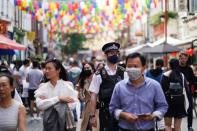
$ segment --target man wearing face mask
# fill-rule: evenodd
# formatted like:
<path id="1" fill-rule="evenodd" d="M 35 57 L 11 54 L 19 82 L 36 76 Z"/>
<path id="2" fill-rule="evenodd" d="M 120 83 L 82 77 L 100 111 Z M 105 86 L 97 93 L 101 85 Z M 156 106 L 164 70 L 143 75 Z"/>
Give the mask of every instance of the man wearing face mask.
<path id="1" fill-rule="evenodd" d="M 109 105 L 111 98 L 112 93 L 116 83 L 124 78 L 124 68 L 117 66 L 117 64 L 119 60 L 119 52 L 120 44 L 115 42 L 111 42 L 104 45 L 102 49 L 107 59 L 106 61 L 106 65 L 95 73 L 94 75 L 89 89 L 91 93 L 91 104 L 90 121 L 93 127 L 97 127 L 96 123 L 95 115 L 97 98 L 98 95 L 99 100 L 99 104 L 97 104 L 97 105 L 99 108 L 100 129 L 100 131 L 117 131 L 118 129 L 117 123 L 118 122 L 114 121 L 113 116 L 110 115 L 109 110 Z"/>
<path id="2" fill-rule="evenodd" d="M 137 53 L 133 53 L 133 54 L 128 55 L 126 59 L 126 71 L 128 74 L 128 79 L 125 79 L 117 83 L 114 89 L 109 107 L 110 113 L 114 114 L 117 120 L 119 120 L 119 131 L 154 131 L 155 126 L 155 122 L 153 122 L 157 119 L 162 119 L 162 118 L 166 112 L 168 107 L 164 94 L 160 85 L 158 82 L 152 79 L 145 77 L 144 77 L 143 73 L 145 69 L 146 63 L 146 59 L 141 54 Z"/>

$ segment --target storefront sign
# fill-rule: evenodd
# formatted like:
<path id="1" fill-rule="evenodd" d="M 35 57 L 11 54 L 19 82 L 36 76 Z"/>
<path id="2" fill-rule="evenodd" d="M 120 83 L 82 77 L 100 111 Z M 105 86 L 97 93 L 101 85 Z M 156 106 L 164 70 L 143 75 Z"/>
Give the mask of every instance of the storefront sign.
<path id="1" fill-rule="evenodd" d="M 194 17 L 187 19 L 183 21 L 184 29 L 184 39 L 192 38 L 197 36 L 197 16 L 194 16 Z"/>

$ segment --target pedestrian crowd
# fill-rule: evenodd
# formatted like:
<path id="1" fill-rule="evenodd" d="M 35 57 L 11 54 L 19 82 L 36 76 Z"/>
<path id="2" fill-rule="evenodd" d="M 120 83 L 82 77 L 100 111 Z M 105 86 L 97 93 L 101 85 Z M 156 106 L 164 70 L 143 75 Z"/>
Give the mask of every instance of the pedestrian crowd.
<path id="1" fill-rule="evenodd" d="M 15 62 L 9 66 L 6 62 L 1 62 L 0 69 L 0 131 L 27 131 L 26 122 L 27 118 L 30 117 L 30 121 L 43 120 L 43 131 L 76 131 L 77 122 L 81 119 L 80 131 L 170 131 L 181 131 L 182 118 L 187 117 L 188 127 L 188 131 L 193 131 L 192 127 L 193 123 L 194 96 L 196 92 L 197 83 L 197 79 L 191 67 L 188 63 L 189 56 L 184 52 L 179 52 L 179 57 L 170 59 L 167 68 L 164 68 L 164 63 L 163 59 L 157 59 L 153 68 L 147 70 L 147 61 L 145 56 L 137 52 L 129 54 L 126 58 L 124 63 L 120 63 L 120 54 L 120 44 L 116 42 L 105 43 L 102 49 L 105 57 L 105 62 L 98 62 L 95 56 L 89 61 L 80 62 L 73 59 L 69 61 L 69 66 L 65 66 L 65 64 L 56 58 L 50 58 L 45 61 L 33 58 L 24 60 L 23 63 L 19 62 Z M 76 110 L 80 107 L 80 111 Z"/>

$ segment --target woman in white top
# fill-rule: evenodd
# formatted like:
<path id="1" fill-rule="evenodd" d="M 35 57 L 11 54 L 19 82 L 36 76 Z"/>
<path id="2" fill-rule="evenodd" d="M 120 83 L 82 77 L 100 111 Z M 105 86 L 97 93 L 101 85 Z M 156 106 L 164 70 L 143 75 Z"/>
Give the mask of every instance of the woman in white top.
<path id="1" fill-rule="evenodd" d="M 63 102 L 68 103 L 69 107 L 70 107 L 73 109 L 78 101 L 77 94 L 78 96 L 77 91 L 75 91 L 71 82 L 66 81 L 67 79 L 67 75 L 66 71 L 59 60 L 55 59 L 51 59 L 53 60 L 48 60 L 46 63 L 45 69 L 46 83 L 42 83 L 35 93 L 36 100 L 36 104 L 39 109 L 44 110 L 45 110 L 59 102 Z"/>
<path id="2" fill-rule="evenodd" d="M 26 131 L 26 115 L 25 108 L 23 105 L 12 98 L 11 94 L 14 90 L 13 84 L 14 82 L 14 80 L 11 75 L 4 73 L 0 73 L 0 131 L 18 131 L 16 130 L 22 131 Z"/>

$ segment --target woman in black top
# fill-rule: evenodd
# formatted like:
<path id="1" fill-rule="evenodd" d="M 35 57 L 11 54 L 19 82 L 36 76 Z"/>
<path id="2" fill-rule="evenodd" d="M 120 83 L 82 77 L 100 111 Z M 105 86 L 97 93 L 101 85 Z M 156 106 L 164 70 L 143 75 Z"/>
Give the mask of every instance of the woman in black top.
<path id="1" fill-rule="evenodd" d="M 174 119 L 174 127 L 176 131 L 181 131 L 181 124 L 182 118 L 186 116 L 185 99 L 186 101 L 184 93 L 186 91 L 187 95 L 188 89 L 188 88 L 185 77 L 184 76 L 178 69 L 179 62 L 178 59 L 171 59 L 169 63 L 170 66 L 170 70 L 164 73 L 161 80 L 161 84 L 169 106 L 168 110 L 164 117 L 165 119 L 165 121 L 166 131 L 171 131 L 172 119 L 173 117 Z"/>

